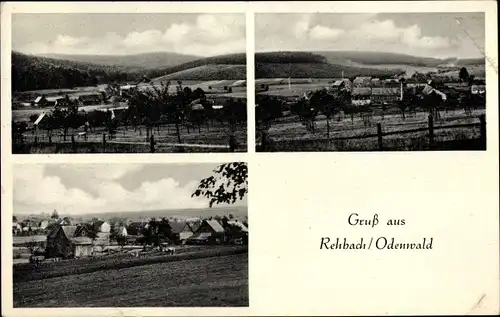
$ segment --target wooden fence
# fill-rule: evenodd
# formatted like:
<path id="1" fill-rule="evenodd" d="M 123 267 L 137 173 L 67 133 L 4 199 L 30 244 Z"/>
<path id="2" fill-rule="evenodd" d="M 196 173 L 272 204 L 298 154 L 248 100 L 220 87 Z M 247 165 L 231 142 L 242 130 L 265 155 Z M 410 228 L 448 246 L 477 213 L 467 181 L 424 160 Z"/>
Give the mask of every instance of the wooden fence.
<path id="1" fill-rule="evenodd" d="M 310 141 L 331 141 L 336 140 L 341 141 L 362 139 L 373 138 L 377 138 L 378 150 L 387 150 L 384 146 L 384 136 L 385 136 L 416 133 L 428 131 L 428 140 L 429 148 L 433 148 L 435 143 L 435 131 L 443 129 L 470 128 L 475 128 L 479 127 L 480 131 L 480 136 L 479 141 L 486 146 L 486 122 L 485 115 L 483 114 L 479 116 L 480 123 L 459 124 L 439 126 L 435 126 L 433 118 L 430 114 L 428 117 L 428 126 L 426 127 L 405 130 L 401 130 L 386 132 L 384 133 L 381 123 L 377 124 L 377 134 L 370 134 L 354 136 L 344 137 L 328 138 L 322 139 L 318 138 Z M 257 145 L 261 147 L 259 151 L 267 151 L 266 145 L 265 143 L 263 148 L 261 143 Z M 277 141 L 278 144 L 281 141 Z"/>
<path id="2" fill-rule="evenodd" d="M 136 146 L 141 146 L 148 149 L 148 153 L 154 153 L 158 151 L 158 147 L 171 147 L 181 149 L 192 148 L 205 149 L 209 150 L 210 149 L 227 152 L 234 152 L 238 149 L 235 137 L 230 137 L 227 145 L 221 144 L 203 144 L 181 143 L 171 143 L 157 142 L 152 134 L 148 139 L 147 137 L 148 142 L 117 141 L 103 132 L 101 142 L 89 141 L 77 142 L 74 134 L 70 136 L 70 141 L 54 142 L 52 140 L 52 136 L 48 135 L 48 142 L 39 142 L 41 141 L 36 135 L 33 144 L 52 145 L 63 144 L 70 145 L 71 152 L 76 153 L 78 152 L 78 148 L 86 144 L 86 145 L 93 144 L 103 153 L 107 152 L 108 148 L 113 145 Z"/>

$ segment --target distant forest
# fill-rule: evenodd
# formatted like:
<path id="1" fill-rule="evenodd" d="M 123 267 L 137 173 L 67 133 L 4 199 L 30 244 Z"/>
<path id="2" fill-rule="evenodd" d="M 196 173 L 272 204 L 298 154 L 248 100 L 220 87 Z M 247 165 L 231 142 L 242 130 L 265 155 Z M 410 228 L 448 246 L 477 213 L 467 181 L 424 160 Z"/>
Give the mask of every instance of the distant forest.
<path id="1" fill-rule="evenodd" d="M 145 75 L 151 79 L 186 70 L 207 65 L 246 65 L 246 54 L 232 54 L 200 59 L 173 66 L 157 69 L 152 69 L 111 65 L 104 65 L 28 55 L 12 52 L 12 91 L 25 91 L 45 89 L 54 89 L 71 88 L 83 86 L 91 86 L 113 82 L 117 82 L 138 81 Z M 223 79 L 229 78 L 216 78 L 210 74 L 208 79 L 206 74 L 189 74 L 194 78 L 202 80 Z M 178 77 L 174 79 L 186 79 Z"/>
<path id="2" fill-rule="evenodd" d="M 93 86 L 114 81 L 129 81 L 136 80 L 142 76 L 139 72 L 128 71 L 122 68 L 113 66 L 96 65 L 71 61 L 31 56 L 13 52 L 12 55 L 12 91 L 24 91 L 44 89 L 49 89 L 72 88 L 82 86 Z"/>

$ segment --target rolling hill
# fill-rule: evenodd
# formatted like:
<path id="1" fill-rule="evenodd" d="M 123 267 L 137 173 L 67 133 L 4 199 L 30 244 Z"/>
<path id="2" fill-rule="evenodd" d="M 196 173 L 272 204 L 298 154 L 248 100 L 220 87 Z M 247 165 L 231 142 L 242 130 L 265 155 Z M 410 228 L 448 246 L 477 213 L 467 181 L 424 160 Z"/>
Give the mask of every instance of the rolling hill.
<path id="1" fill-rule="evenodd" d="M 278 78 L 282 77 L 303 78 L 332 78 L 339 77 L 343 74 L 346 77 L 363 76 L 390 76 L 410 71 L 419 71 L 424 72 L 433 71 L 440 65 L 452 63 L 456 66 L 471 66 L 484 65 L 484 59 L 441 59 L 390 53 L 346 51 L 308 52 L 293 51 L 275 52 L 255 53 L 256 74 L 256 78 Z"/>
<path id="2" fill-rule="evenodd" d="M 147 53 L 130 55 L 77 55 L 55 54 L 51 54 L 39 55 L 42 57 L 53 58 L 84 63 L 89 63 L 97 65 L 104 65 L 108 66 L 113 65 L 131 69 L 152 69 L 163 68 L 177 65 L 192 61 L 201 58 L 198 56 L 188 55 L 166 52 L 155 52 L 151 53 Z"/>
<path id="3" fill-rule="evenodd" d="M 246 80 L 246 53 L 230 54 L 192 60 L 195 56 L 161 53 L 143 54 L 124 57 L 122 62 L 115 56 L 56 55 L 61 58 L 49 57 L 43 57 L 12 52 L 12 91 L 21 91 L 69 88 L 84 86 L 91 86 L 113 82 L 120 82 L 137 81 L 145 75 L 154 80 L 198 80 L 202 81 L 217 80 Z M 179 63 L 183 60 L 188 61 Z"/>

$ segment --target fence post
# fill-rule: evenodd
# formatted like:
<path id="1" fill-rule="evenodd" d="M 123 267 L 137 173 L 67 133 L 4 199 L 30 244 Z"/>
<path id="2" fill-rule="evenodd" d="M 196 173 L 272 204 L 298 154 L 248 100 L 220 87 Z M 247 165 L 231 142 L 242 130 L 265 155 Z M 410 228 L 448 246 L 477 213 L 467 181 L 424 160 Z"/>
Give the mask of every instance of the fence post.
<path id="1" fill-rule="evenodd" d="M 434 142 L 434 130 L 433 121 L 433 117 L 434 116 L 430 115 L 428 117 L 429 136 L 429 145 L 432 149 Z"/>
<path id="2" fill-rule="evenodd" d="M 74 153 L 76 153 L 76 144 L 75 139 L 73 133 L 71 136 L 72 148 Z"/>
<path id="3" fill-rule="evenodd" d="M 52 144 L 52 138 L 50 134 L 48 137 L 48 140 L 49 144 Z"/>
<path id="4" fill-rule="evenodd" d="M 486 123 L 485 114 L 483 114 L 479 116 L 480 122 L 480 139 L 483 145 L 486 146 Z"/>
<path id="5" fill-rule="evenodd" d="M 229 146 L 230 152 L 235 152 L 236 142 L 235 138 L 232 134 L 229 139 Z"/>
<path id="6" fill-rule="evenodd" d="M 381 123 L 377 123 L 377 128 L 378 144 L 379 150 L 383 150 L 383 141 L 382 128 Z"/>
<path id="7" fill-rule="evenodd" d="M 150 147 L 151 153 L 155 153 L 155 146 L 154 135 L 151 135 L 150 140 Z"/>
<path id="8" fill-rule="evenodd" d="M 106 135 L 107 134 L 103 133 L 103 152 L 107 151 L 106 150 Z"/>

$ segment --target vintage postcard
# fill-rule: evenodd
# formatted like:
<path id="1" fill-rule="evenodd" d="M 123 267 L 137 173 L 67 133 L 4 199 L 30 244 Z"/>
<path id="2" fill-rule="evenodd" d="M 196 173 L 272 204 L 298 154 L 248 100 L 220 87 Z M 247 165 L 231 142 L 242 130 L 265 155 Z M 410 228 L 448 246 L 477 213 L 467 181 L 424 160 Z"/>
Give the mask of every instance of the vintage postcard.
<path id="1" fill-rule="evenodd" d="M 124 13 L 16 13 L 11 15 L 12 35 L 11 63 L 12 69 L 12 150 L 13 154 L 60 153 L 200 153 L 246 151 L 247 138 L 245 24 L 245 14 L 191 14 L 164 13 L 146 14 Z"/>
<path id="2" fill-rule="evenodd" d="M 423 12 L 419 13 L 304 13 L 258 13 L 255 19 L 255 90 L 258 151 L 399 151 L 448 150 L 486 150 L 485 16 L 483 12 Z"/>
<path id="3" fill-rule="evenodd" d="M 497 2 L 489 1 L 299 1 L 179 2 L 3 2 L 1 6 L 1 160 L 2 317 L 98 316 L 184 316 L 471 315 L 500 313 L 500 268 L 498 44 Z"/>

